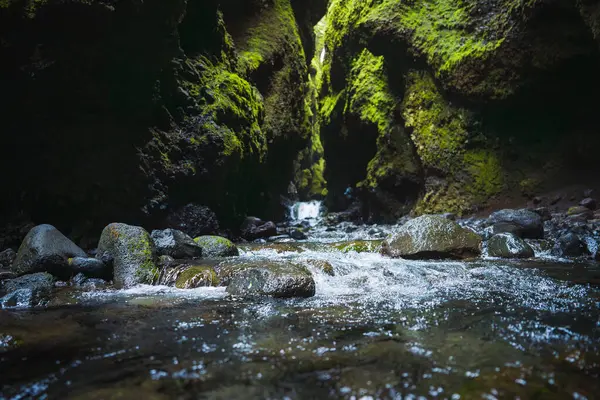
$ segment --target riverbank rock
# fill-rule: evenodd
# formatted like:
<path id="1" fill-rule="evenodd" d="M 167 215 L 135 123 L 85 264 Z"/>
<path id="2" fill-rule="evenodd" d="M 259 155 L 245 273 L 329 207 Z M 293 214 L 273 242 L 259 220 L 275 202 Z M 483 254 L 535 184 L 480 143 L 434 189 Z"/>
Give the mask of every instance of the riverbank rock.
<path id="1" fill-rule="evenodd" d="M 113 266 L 105 263 L 101 260 L 94 258 L 75 257 L 68 260 L 68 263 L 74 274 L 81 274 L 87 278 L 96 278 L 106 280 L 111 280 L 113 275 L 112 267 Z"/>
<path id="2" fill-rule="evenodd" d="M 534 257 L 534 251 L 525 241 L 514 234 L 510 233 L 501 233 L 493 236 L 487 243 L 487 254 L 492 257 L 509 258 L 529 258 Z"/>
<path id="3" fill-rule="evenodd" d="M 165 256 L 169 256 L 178 259 L 198 258 L 202 257 L 203 253 L 202 249 L 192 238 L 182 231 L 174 229 L 166 229 L 164 230 L 156 230 L 152 231 L 151 236 L 158 255 Z"/>
<path id="4" fill-rule="evenodd" d="M 60 278 L 68 278 L 72 275 L 68 263 L 68 259 L 75 257 L 87 257 L 87 254 L 53 226 L 45 224 L 33 227 L 25 237 L 19 249 L 15 260 L 12 266 L 12 270 L 19 275 L 29 274 L 36 272 L 48 272 Z"/>
<path id="5" fill-rule="evenodd" d="M 215 271 L 211 266 L 190 266 L 179 273 L 175 281 L 175 287 L 181 289 L 190 289 L 202 287 L 218 286 L 219 280 Z"/>
<path id="6" fill-rule="evenodd" d="M 552 250 L 552 254 L 556 256 L 563 257 L 578 257 L 585 256 L 590 254 L 587 244 L 577 235 L 572 233 L 568 233 L 559 237 Z"/>
<path id="7" fill-rule="evenodd" d="M 119 288 L 123 287 L 125 288 L 133 286 L 137 284 L 151 284 L 158 278 L 159 272 L 155 262 L 155 250 L 150 235 L 143 228 L 119 223 L 114 223 L 109 225 L 103 230 L 98 247 L 97 258 L 108 256 L 113 259 L 114 281 L 115 286 Z"/>
<path id="8" fill-rule="evenodd" d="M 203 235 L 208 235 L 216 233 L 219 229 L 219 225 L 217 215 L 208 207 L 196 204 L 190 203 L 167 216 L 167 225 L 168 227 L 182 231 L 191 237 L 195 237 Z"/>
<path id="9" fill-rule="evenodd" d="M 277 230 L 276 226 L 273 222 L 269 221 L 264 221 L 256 217 L 247 217 L 242 225 L 240 229 L 241 235 L 244 239 L 251 240 L 262 238 L 266 238 L 277 235 Z"/>
<path id="10" fill-rule="evenodd" d="M 597 206 L 597 203 L 595 199 L 589 197 L 582 200 L 579 205 L 587 208 L 593 211 L 596 210 Z"/>
<path id="11" fill-rule="evenodd" d="M 217 267 L 220 284 L 227 285 L 227 292 L 234 295 L 243 296 L 269 296 L 278 298 L 307 297 L 315 296 L 315 283 L 311 273 L 306 267 L 285 261 L 276 261 L 264 259 L 248 261 L 224 263 Z"/>
<path id="12" fill-rule="evenodd" d="M 202 250 L 203 254 L 205 258 L 226 257 L 239 256 L 239 251 L 235 244 L 229 240 L 223 237 L 217 236 L 201 236 L 194 239 L 194 241 Z"/>
<path id="13" fill-rule="evenodd" d="M 481 251 L 481 238 L 475 233 L 462 227 L 455 222 L 439 216 L 425 215 L 409 221 L 400 228 L 382 243 L 382 253 L 386 255 L 411 259 L 467 258 L 479 255 Z"/>
<path id="14" fill-rule="evenodd" d="M 6 281 L 3 283 L 0 291 L 4 296 L 0 299 L 0 303 L 3 308 L 12 307 L 32 307 L 38 305 L 42 302 L 47 301 L 52 292 L 54 284 L 54 278 L 50 273 L 41 272 L 39 273 L 25 275 L 18 278 Z"/>
<path id="15" fill-rule="evenodd" d="M 511 209 L 504 209 L 491 214 L 489 219 L 494 225 L 503 223 L 507 230 L 510 225 L 514 226 L 517 229 L 510 228 L 510 232 L 522 238 L 539 239 L 543 239 L 544 235 L 544 229 L 542 217 L 535 212 L 524 209 L 515 210 Z M 494 233 L 502 233 L 497 229 Z"/>
<path id="16" fill-rule="evenodd" d="M 592 219 L 594 214 L 592 210 L 587 207 L 583 206 L 576 206 L 569 208 L 567 212 L 567 216 L 571 219 L 575 219 L 583 221 L 588 221 L 586 220 Z"/>

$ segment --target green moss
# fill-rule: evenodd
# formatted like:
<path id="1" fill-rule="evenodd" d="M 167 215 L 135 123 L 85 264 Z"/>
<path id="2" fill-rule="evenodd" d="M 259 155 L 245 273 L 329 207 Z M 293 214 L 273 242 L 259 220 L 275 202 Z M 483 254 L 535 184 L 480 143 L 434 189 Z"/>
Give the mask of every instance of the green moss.
<path id="1" fill-rule="evenodd" d="M 191 266 L 180 273 L 177 278 L 175 283 L 175 287 L 181 289 L 190 289 L 207 286 L 218 286 L 219 280 L 215 271 L 212 267 L 206 266 Z"/>
<path id="2" fill-rule="evenodd" d="M 533 197 L 538 194 L 541 189 L 542 183 L 540 179 L 532 177 L 524 179 L 519 182 L 519 188 L 522 194 L 527 197 Z"/>
<path id="3" fill-rule="evenodd" d="M 333 248 L 343 253 L 354 252 L 360 253 L 367 252 L 379 252 L 381 246 L 382 240 L 375 240 L 373 241 L 358 241 L 338 243 L 331 244 Z"/>
<path id="4" fill-rule="evenodd" d="M 467 152 L 464 157 L 464 163 L 467 171 L 470 175 L 470 185 L 468 182 L 465 189 L 470 194 L 478 201 L 484 201 L 504 190 L 504 173 L 500 162 L 498 158 L 493 152 L 486 150 L 473 150 Z"/>
<path id="5" fill-rule="evenodd" d="M 412 129 L 411 137 L 424 166 L 451 173 L 462 167 L 462 157 L 468 136 L 468 127 L 470 116 L 465 110 L 454 108 L 447 102 L 437 88 L 431 76 L 426 73 L 413 71 L 408 74 L 406 94 L 402 106 L 402 112 L 406 126 Z"/>
<path id="6" fill-rule="evenodd" d="M 143 234 L 138 235 L 126 236 L 125 238 L 128 251 L 131 255 L 138 263 L 138 267 L 135 273 L 140 283 L 151 284 L 157 282 L 160 273 L 158 267 L 156 266 L 154 248 L 150 236 L 147 232 L 143 232 Z M 117 236 L 120 234 L 115 230 Z"/>
<path id="7" fill-rule="evenodd" d="M 223 237 L 206 235 L 195 238 L 194 240 L 202 249 L 204 257 L 223 257 L 238 256 L 239 254 L 238 248 L 230 240 Z"/>

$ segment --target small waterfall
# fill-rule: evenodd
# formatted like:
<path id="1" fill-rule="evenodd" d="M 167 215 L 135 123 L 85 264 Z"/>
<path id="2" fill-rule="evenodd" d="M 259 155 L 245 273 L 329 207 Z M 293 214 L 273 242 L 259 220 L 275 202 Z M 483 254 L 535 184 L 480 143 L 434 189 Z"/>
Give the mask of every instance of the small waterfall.
<path id="1" fill-rule="evenodd" d="M 319 221 L 321 217 L 322 207 L 322 202 L 314 200 L 309 202 L 300 202 L 293 204 L 290 208 L 290 216 L 291 220 L 296 222 L 303 221 L 308 221 L 312 223 L 315 223 Z"/>

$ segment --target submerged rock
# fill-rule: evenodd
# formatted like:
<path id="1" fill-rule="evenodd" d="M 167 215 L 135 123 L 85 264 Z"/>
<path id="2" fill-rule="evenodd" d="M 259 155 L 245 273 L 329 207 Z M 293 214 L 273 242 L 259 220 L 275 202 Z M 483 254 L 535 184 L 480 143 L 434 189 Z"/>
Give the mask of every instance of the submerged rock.
<path id="1" fill-rule="evenodd" d="M 439 216 L 426 215 L 411 220 L 401 227 L 382 243 L 382 253 L 389 256 L 416 259 L 461 258 L 473 257 L 481 253 L 481 238 L 475 233 L 462 227 L 455 222 Z"/>
<path id="2" fill-rule="evenodd" d="M 42 302 L 47 301 L 52 292 L 54 284 L 54 277 L 48 273 L 41 272 L 22 276 L 18 278 L 3 282 L 1 292 L 5 295 L 0 300 L 2 307 L 34 307 Z"/>
<path id="3" fill-rule="evenodd" d="M 155 262 L 155 250 L 150 235 L 143 228 L 119 223 L 114 223 L 109 225 L 103 230 L 98 247 L 97 258 L 107 255 L 113 258 L 114 282 L 116 287 L 129 287 L 139 284 L 151 284 L 158 278 L 159 272 Z"/>
<path id="4" fill-rule="evenodd" d="M 524 209 L 515 210 L 511 209 L 505 209 L 492 213 L 490 216 L 490 221 L 494 224 L 504 223 L 516 226 L 518 230 L 511 232 L 522 238 L 539 239 L 543 239 L 544 235 L 544 229 L 542 217 L 535 212 Z"/>
<path id="5" fill-rule="evenodd" d="M 253 240 L 262 238 L 266 238 L 277 235 L 277 227 L 273 222 L 269 221 L 264 221 L 256 217 L 247 217 L 242 225 L 240 229 L 242 237 L 248 240 Z"/>
<path id="6" fill-rule="evenodd" d="M 205 258 L 224 257 L 239 256 L 239 251 L 235 244 L 229 240 L 223 237 L 217 236 L 201 236 L 194 239 L 194 241 L 202 250 L 203 254 Z"/>
<path id="7" fill-rule="evenodd" d="M 169 215 L 167 219 L 167 225 L 171 228 L 182 231 L 193 238 L 201 235 L 207 235 L 216 233 L 219 228 L 218 220 L 216 214 L 208 207 L 196 204 L 190 203 L 174 212 Z"/>
<path id="8" fill-rule="evenodd" d="M 24 239 L 19 249 L 15 260 L 12 266 L 12 270 L 19 275 L 37 272 L 48 272 L 61 278 L 70 278 L 71 272 L 68 262 L 68 258 L 79 257 L 87 257 L 87 254 L 53 226 L 45 224 L 39 225 L 31 229 Z"/>
<path id="9" fill-rule="evenodd" d="M 572 233 L 567 233 L 559 238 L 555 244 L 552 250 L 552 254 L 561 257 L 578 257 L 588 255 L 590 254 L 587 244 L 577 235 Z"/>
<path id="10" fill-rule="evenodd" d="M 488 255 L 492 257 L 509 258 L 530 258 L 534 256 L 534 251 L 524 240 L 512 233 L 501 233 L 493 236 L 487 243 L 487 249 Z"/>
<path id="11" fill-rule="evenodd" d="M 203 254 L 202 249 L 192 238 L 182 231 L 174 229 L 166 229 L 164 230 L 156 230 L 152 231 L 151 236 L 158 255 L 165 256 L 169 256 L 177 259 L 194 258 L 202 257 Z"/>
<path id="12" fill-rule="evenodd" d="M 314 259 L 315 260 L 308 260 L 305 262 L 309 265 L 314 267 L 328 275 L 333 276 L 335 276 L 335 273 L 333 265 L 327 261 Z"/>
<path id="13" fill-rule="evenodd" d="M 215 271 L 211 266 L 190 266 L 179 273 L 175 281 L 175 287 L 182 289 L 189 289 L 201 287 L 218 286 L 219 280 Z"/>

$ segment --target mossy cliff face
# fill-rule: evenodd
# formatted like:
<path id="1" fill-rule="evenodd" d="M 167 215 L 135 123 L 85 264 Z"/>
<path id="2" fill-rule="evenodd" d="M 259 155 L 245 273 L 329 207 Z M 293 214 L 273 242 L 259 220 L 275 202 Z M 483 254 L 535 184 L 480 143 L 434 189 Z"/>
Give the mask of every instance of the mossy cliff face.
<path id="1" fill-rule="evenodd" d="M 561 154 L 571 131 L 580 131 L 584 141 L 596 140 L 589 127 L 593 125 L 593 95 L 600 87 L 593 66 L 600 66 L 597 42 L 598 2 L 594 0 L 568 1 L 522 0 L 365 0 L 331 0 L 325 17 L 316 30 L 317 44 L 311 73 L 317 100 L 316 131 L 323 148 L 319 150 L 324 162 L 330 204 L 335 208 L 344 206 L 343 192 L 348 184 L 354 186 L 366 207 L 366 217 L 378 218 L 393 217 L 411 210 L 420 213 L 447 211 L 466 213 L 486 204 L 492 197 L 520 191 L 525 181 L 551 182 L 554 177 L 548 163 L 566 166 L 570 161 Z"/>
<path id="2" fill-rule="evenodd" d="M 306 9 L 292 7 L 289 0 L 243 1 L 237 0 L 123 1 L 7 0 L 0 2 L 0 58 L 13 61 L 0 65 L 0 74 L 8 84 L 0 95 L 3 145 L 12 150 L 14 157 L 1 159 L 2 169 L 15 172 L 6 177 L 2 208 L 8 214 L 21 210 L 40 220 L 52 220 L 63 227 L 86 219 L 97 225 L 116 219 L 141 221 L 160 216 L 171 208 L 194 201 L 212 207 L 226 225 L 251 212 L 270 216 L 292 176 L 293 161 L 297 153 L 308 144 L 310 133 L 310 110 L 307 62 L 295 14 L 302 12 L 301 24 L 305 25 Z"/>

